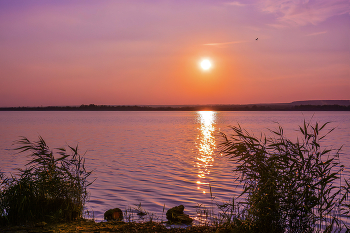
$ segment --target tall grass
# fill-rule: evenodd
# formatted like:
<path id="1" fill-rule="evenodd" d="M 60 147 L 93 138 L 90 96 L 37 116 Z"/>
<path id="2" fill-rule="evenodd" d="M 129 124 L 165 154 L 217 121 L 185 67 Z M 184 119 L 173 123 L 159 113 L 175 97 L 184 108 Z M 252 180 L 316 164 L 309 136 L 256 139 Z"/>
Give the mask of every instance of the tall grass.
<path id="1" fill-rule="evenodd" d="M 31 222 L 46 221 L 48 222 L 73 220 L 82 216 L 84 205 L 87 200 L 88 196 L 87 188 L 90 184 L 87 180 L 92 171 L 86 171 L 84 158 L 78 152 L 78 146 L 74 147 L 68 146 L 68 151 L 64 148 L 57 148 L 55 155 L 47 145 L 43 138 L 39 136 L 39 140 L 34 142 L 29 141 L 27 138 L 23 137 L 15 143 L 20 146 L 16 148 L 20 153 L 27 152 L 30 160 L 25 169 L 19 169 L 19 175 L 8 178 L 2 177 L 0 200 L 0 215 L 2 220 L 2 224 L 19 224 Z"/>
<path id="2" fill-rule="evenodd" d="M 6 185 L 8 181 L 4 174 L 0 171 L 0 225 L 1 225 L 6 222 L 5 215 L 5 209 L 2 207 L 4 206 L 3 199 L 3 190 L 7 189 L 6 188 Z"/>
<path id="3" fill-rule="evenodd" d="M 342 186 L 342 197 L 340 201 L 340 207 L 341 207 L 340 211 L 340 215 L 344 217 L 350 218 L 350 178 L 343 181 L 345 181 L 345 185 Z M 346 232 L 349 233 L 350 233 L 350 225 L 346 225 L 345 223 Z"/>
<path id="4" fill-rule="evenodd" d="M 294 142 L 288 139 L 284 135 L 282 127 L 275 131 L 271 131 L 272 137 L 261 136 L 257 138 L 239 126 L 232 128 L 233 134 L 229 136 L 223 134 L 222 152 L 237 164 L 234 170 L 239 174 L 239 179 L 244 185 L 244 189 L 241 195 L 246 197 L 246 210 L 244 215 L 235 219 L 235 229 L 239 232 L 312 232 L 318 231 L 331 232 L 341 230 L 343 224 L 336 214 L 342 204 L 345 210 L 348 206 L 344 205 L 343 201 L 348 199 L 347 195 L 349 191 L 349 183 L 342 199 L 339 199 L 343 188 L 333 185 L 339 178 L 343 167 L 339 161 L 339 150 L 322 149 L 320 143 L 332 129 L 323 134 L 325 127 L 328 123 L 311 125 L 305 122 L 299 129 L 300 137 Z"/>

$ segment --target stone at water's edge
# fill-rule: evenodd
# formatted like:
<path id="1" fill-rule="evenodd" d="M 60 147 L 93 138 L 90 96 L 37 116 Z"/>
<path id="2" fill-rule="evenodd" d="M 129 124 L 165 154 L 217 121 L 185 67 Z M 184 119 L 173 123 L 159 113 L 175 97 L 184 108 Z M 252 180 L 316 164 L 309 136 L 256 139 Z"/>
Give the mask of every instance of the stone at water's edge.
<path id="1" fill-rule="evenodd" d="M 114 220 L 117 221 L 122 221 L 123 219 L 123 214 L 122 210 L 118 208 L 113 208 L 115 209 L 110 209 L 105 212 L 104 215 L 104 219 L 108 221 Z"/>
<path id="2" fill-rule="evenodd" d="M 189 215 L 184 214 L 184 206 L 182 205 L 178 206 L 176 206 L 172 208 L 167 211 L 166 216 L 169 221 L 173 223 L 182 223 L 187 224 L 192 223 L 193 219 L 189 217 Z"/>

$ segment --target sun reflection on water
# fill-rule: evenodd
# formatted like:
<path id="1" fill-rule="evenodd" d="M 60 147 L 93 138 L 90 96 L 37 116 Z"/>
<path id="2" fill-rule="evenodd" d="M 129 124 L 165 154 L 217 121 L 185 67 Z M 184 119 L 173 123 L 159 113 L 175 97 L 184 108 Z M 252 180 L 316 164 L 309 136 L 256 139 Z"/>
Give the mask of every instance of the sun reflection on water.
<path id="1" fill-rule="evenodd" d="M 198 155 L 196 158 L 196 165 L 195 165 L 198 169 L 198 174 L 199 180 L 195 183 L 197 183 L 197 189 L 199 190 L 203 188 L 207 189 L 209 184 L 206 180 L 207 177 L 210 173 L 210 169 L 213 165 L 214 160 L 213 155 L 216 148 L 216 143 L 214 135 L 215 127 L 215 112 L 211 111 L 198 111 L 198 118 L 200 123 L 199 134 L 197 140 Z M 204 190 L 200 191 L 204 194 L 207 192 Z M 205 185 L 206 186 L 201 188 L 201 185 Z"/>

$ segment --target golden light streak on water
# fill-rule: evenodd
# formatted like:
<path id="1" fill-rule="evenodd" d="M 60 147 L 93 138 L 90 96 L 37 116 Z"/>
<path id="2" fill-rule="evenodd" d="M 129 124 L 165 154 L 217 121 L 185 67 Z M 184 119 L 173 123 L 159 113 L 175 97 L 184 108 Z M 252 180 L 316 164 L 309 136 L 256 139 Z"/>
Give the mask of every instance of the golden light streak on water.
<path id="1" fill-rule="evenodd" d="M 210 169 L 213 165 L 214 160 L 213 155 L 216 148 L 216 143 L 214 135 L 215 127 L 215 112 L 211 111 L 198 111 L 198 118 L 200 123 L 199 134 L 197 138 L 198 142 L 197 141 L 198 155 L 196 158 L 197 162 L 196 161 L 196 166 L 198 169 L 198 176 L 200 180 L 197 181 L 197 185 L 206 185 L 205 186 L 206 189 L 209 183 L 204 181 L 210 173 Z M 207 192 L 203 191 L 201 192 L 204 194 Z M 202 189 L 198 186 L 197 189 Z"/>

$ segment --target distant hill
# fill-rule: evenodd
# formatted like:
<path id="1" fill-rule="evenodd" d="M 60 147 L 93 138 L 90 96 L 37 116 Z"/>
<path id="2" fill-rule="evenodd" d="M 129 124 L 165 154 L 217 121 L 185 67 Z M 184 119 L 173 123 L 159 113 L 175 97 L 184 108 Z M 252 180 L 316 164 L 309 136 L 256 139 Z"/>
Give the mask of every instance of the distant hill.
<path id="1" fill-rule="evenodd" d="M 304 101 L 295 101 L 289 104 L 296 106 L 294 105 L 335 105 L 346 106 L 350 106 L 350 100 L 308 100 Z"/>

